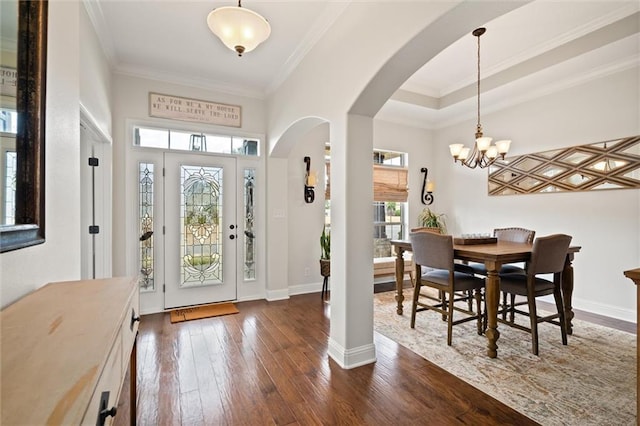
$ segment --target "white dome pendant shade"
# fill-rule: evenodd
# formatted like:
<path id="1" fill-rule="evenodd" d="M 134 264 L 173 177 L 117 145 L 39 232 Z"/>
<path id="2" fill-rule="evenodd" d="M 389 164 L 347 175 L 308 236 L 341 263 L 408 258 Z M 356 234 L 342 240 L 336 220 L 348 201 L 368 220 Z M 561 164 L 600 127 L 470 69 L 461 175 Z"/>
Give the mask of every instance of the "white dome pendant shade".
<path id="1" fill-rule="evenodd" d="M 210 29 L 228 48 L 237 52 L 239 56 L 247 52 L 254 50 L 257 46 L 268 38 L 271 32 L 271 28 L 267 20 L 257 13 L 251 10 L 241 7 L 240 0 L 237 7 L 233 6 L 228 6 L 217 8 L 210 12 L 207 18 L 207 23 Z"/>

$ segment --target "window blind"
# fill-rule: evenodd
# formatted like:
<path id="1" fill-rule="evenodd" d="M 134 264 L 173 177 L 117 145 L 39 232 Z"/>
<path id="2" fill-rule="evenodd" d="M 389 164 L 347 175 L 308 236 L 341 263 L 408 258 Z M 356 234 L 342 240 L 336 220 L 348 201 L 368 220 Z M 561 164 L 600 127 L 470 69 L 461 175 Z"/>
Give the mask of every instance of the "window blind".
<path id="1" fill-rule="evenodd" d="M 403 167 L 398 167 L 379 165 L 373 165 L 373 179 L 374 201 L 387 202 L 406 202 L 408 198 L 408 169 Z M 325 192 L 325 199 L 330 200 L 330 163 L 326 163 L 326 168 L 327 182 Z"/>

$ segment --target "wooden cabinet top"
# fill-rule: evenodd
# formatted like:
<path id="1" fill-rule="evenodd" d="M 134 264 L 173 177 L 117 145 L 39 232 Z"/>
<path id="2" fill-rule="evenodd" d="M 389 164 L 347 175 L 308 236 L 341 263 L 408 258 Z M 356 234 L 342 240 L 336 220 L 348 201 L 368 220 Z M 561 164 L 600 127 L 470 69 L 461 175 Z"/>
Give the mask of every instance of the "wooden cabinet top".
<path id="1" fill-rule="evenodd" d="M 137 286 L 133 277 L 49 283 L 0 311 L 1 341 L 1 423 L 6 425 L 25 424 L 33 425 L 56 424 L 80 424 L 86 411 L 107 358 L 118 337 L 122 324 L 130 319 L 131 313 L 127 311 Z"/>

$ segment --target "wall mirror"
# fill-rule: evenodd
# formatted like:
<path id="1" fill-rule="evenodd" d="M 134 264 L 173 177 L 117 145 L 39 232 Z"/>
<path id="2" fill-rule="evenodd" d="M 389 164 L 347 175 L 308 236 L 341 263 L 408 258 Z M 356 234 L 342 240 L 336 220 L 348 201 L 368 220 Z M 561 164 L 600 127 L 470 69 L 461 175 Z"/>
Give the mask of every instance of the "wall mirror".
<path id="1" fill-rule="evenodd" d="M 44 200 L 45 150 L 45 119 L 47 18 L 48 4 L 46 0 L 38 1 L 24 1 L 2 0 L 0 4 L 2 8 L 0 16 L 2 26 L 1 61 L 2 77 L 0 115 L 4 121 L 16 121 L 15 146 L 15 169 L 2 167 L 2 203 L 4 212 L 0 226 L 0 252 L 5 252 L 43 243 L 45 210 Z M 4 154 L 11 149 L 3 150 L 3 165 L 10 163 Z M 10 112 L 12 105 L 15 109 L 13 116 Z M 8 132 L 3 131 L 3 142 Z"/>

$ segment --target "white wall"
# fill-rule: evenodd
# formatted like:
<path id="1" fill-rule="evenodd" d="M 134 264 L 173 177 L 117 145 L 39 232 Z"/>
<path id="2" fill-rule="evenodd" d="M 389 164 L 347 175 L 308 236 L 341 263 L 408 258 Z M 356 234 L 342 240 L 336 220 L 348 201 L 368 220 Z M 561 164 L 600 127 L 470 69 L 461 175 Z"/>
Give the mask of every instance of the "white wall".
<path id="1" fill-rule="evenodd" d="M 266 191 L 267 199 L 267 248 L 266 252 L 267 270 L 267 288 L 266 295 L 268 300 L 287 299 L 289 294 L 288 257 L 289 257 L 288 216 L 287 207 L 290 196 L 288 190 L 288 160 L 280 158 L 269 158 L 267 168 L 267 187 Z"/>
<path id="2" fill-rule="evenodd" d="M 112 99 L 112 77 L 109 65 L 85 7 L 80 7 L 80 14 L 80 95 L 80 112 L 83 128 L 80 134 L 81 152 L 80 162 L 81 174 L 81 209 L 82 215 L 81 230 L 82 278 L 104 278 L 112 276 L 111 252 L 112 220 L 112 149 L 111 141 L 112 123 L 111 107 Z M 94 169 L 88 165 L 87 158 L 92 155 L 99 159 L 99 166 Z M 91 223 L 99 226 L 99 233 L 95 235 L 88 235 L 88 227 Z"/>
<path id="3" fill-rule="evenodd" d="M 80 96 L 82 105 L 89 114 L 95 125 L 106 138 L 111 140 L 112 128 L 112 116 L 111 112 L 112 94 L 111 71 L 85 7 L 80 7 L 80 30 L 81 34 L 80 51 L 81 70 L 80 75 Z"/>
<path id="4" fill-rule="evenodd" d="M 574 261 L 575 273 L 574 308 L 585 310 L 635 322 L 636 304 L 635 285 L 623 275 L 623 271 L 640 266 L 640 190 L 635 189 L 488 197 L 487 192 L 487 170 L 471 170 L 454 164 L 449 155 L 448 143 L 465 142 L 469 147 L 476 127 L 472 121 L 436 131 L 439 180 L 436 196 L 442 202 L 440 210 L 447 215 L 449 228 L 451 233 L 489 232 L 497 226 L 521 226 L 536 230 L 538 236 L 554 233 L 565 233 L 573 236 L 572 244 L 583 246 Z M 640 97 L 639 70 L 636 68 L 620 72 L 482 117 L 485 135 L 513 139 L 510 155 L 517 155 L 597 142 L 640 134 Z"/>
<path id="5" fill-rule="evenodd" d="M 288 280 L 290 294 L 298 294 L 317 291 L 321 289 L 322 279 L 319 262 L 321 251 L 319 242 L 324 223 L 325 187 L 324 146 L 329 140 L 329 127 L 326 122 L 312 130 L 293 147 L 288 158 L 288 209 L 289 215 L 288 222 Z M 316 171 L 319 184 L 315 189 L 315 199 L 313 203 L 306 203 L 304 199 L 304 178 L 306 170 L 306 163 L 302 160 L 308 155 L 311 159 L 311 171 Z"/>
<path id="6" fill-rule="evenodd" d="M 80 27 L 80 2 L 53 1 L 49 2 L 48 25 L 48 36 L 45 153 L 46 166 L 45 179 L 45 243 L 0 255 L 1 285 L 1 305 L 5 306 L 28 293 L 50 282 L 78 279 L 80 275 L 80 226 L 79 138 L 80 69 L 79 65 L 81 32 Z"/>

